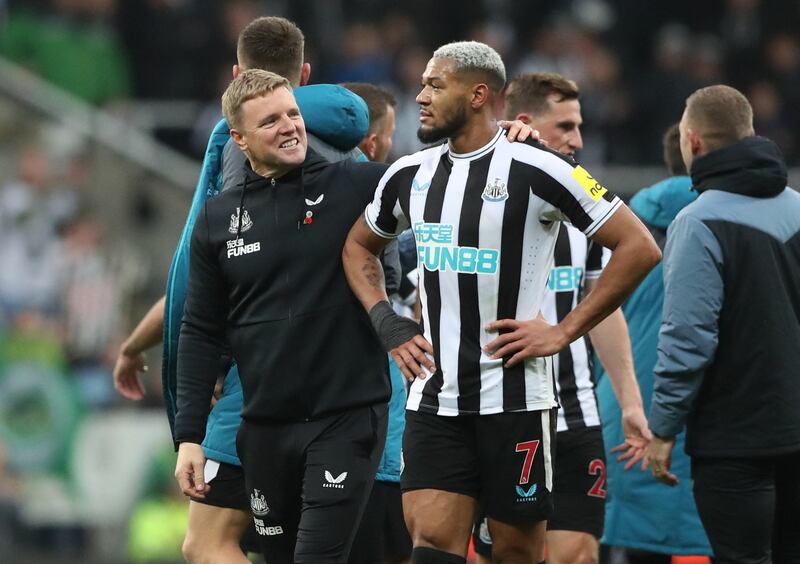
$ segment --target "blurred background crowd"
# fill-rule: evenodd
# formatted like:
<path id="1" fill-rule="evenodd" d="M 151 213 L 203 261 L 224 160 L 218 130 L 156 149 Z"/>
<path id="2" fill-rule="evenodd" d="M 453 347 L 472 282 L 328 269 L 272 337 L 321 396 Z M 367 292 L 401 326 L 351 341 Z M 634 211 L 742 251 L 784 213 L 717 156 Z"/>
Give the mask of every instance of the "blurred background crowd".
<path id="1" fill-rule="evenodd" d="M 24 562 L 26 557 L 81 561 L 164 560 L 180 556 L 182 502 L 173 489 L 171 445 L 161 405 L 158 353 L 150 357 L 146 399 L 135 406 L 118 398 L 110 373 L 120 341 L 147 306 L 163 293 L 166 270 L 186 213 L 209 131 L 221 116 L 218 99 L 230 78 L 238 32 L 259 15 L 283 15 L 295 21 L 306 34 L 306 60 L 312 64 L 312 82 L 369 82 L 390 87 L 399 101 L 392 159 L 421 148 L 416 138 L 419 77 L 434 47 L 455 39 L 477 39 L 499 50 L 511 76 L 529 71 L 557 71 L 581 85 L 584 145 L 579 158 L 594 170 L 607 171 L 606 185 L 628 196 L 660 175 L 661 133 L 680 118 L 686 96 L 700 86 L 723 82 L 741 89 L 753 103 L 756 132 L 776 141 L 792 167 L 800 163 L 800 2 L 793 0 L 677 0 L 650 3 L 640 0 L 225 0 L 0 0 L 0 381 L 0 562 Z"/>

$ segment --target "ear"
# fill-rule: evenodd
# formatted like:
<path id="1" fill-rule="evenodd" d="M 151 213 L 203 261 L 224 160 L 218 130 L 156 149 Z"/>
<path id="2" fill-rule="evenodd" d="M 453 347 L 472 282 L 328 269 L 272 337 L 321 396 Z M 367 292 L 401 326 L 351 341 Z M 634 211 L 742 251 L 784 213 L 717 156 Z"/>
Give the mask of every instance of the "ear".
<path id="1" fill-rule="evenodd" d="M 230 135 L 233 141 L 242 151 L 246 152 L 248 147 L 247 148 L 247 143 L 243 135 L 239 131 L 235 129 L 230 129 Z"/>
<path id="2" fill-rule="evenodd" d="M 369 133 L 362 141 L 359 145 L 359 147 L 363 153 L 367 156 L 368 160 L 372 161 L 375 158 L 377 146 L 377 133 Z"/>
<path id="3" fill-rule="evenodd" d="M 486 104 L 489 99 L 490 95 L 490 90 L 486 84 L 481 83 L 474 86 L 472 90 L 471 104 L 472 108 L 477 110 Z"/>
<path id="4" fill-rule="evenodd" d="M 530 114 L 526 113 L 519 113 L 512 119 L 520 121 L 528 125 L 530 125 L 532 121 Z"/>
<path id="5" fill-rule="evenodd" d="M 304 86 L 309 83 L 311 71 L 311 67 L 310 63 L 306 62 L 302 65 L 299 82 L 299 86 Z"/>
<path id="6" fill-rule="evenodd" d="M 237 64 L 232 65 L 232 76 L 234 80 L 242 71 L 241 67 Z"/>
<path id="7" fill-rule="evenodd" d="M 701 137 L 697 133 L 694 129 L 688 127 L 687 132 L 689 137 L 689 141 L 692 154 L 696 156 L 700 154 L 704 148 L 704 143 Z"/>

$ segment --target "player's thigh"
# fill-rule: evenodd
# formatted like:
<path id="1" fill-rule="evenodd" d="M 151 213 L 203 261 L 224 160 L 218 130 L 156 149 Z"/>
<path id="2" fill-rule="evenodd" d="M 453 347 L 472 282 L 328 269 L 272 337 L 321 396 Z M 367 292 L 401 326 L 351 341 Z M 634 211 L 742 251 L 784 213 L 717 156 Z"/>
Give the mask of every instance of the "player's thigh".
<path id="1" fill-rule="evenodd" d="M 319 564 L 345 562 L 347 558 L 371 490 L 385 439 L 387 419 L 387 408 L 385 403 L 351 410 L 332 419 L 329 426 L 307 446 L 303 480 L 302 514 L 298 528 L 297 545 L 295 551 L 295 562 Z"/>
<path id="2" fill-rule="evenodd" d="M 481 486 L 475 427 L 478 416 L 448 417 L 408 410 L 406 414 L 406 425 L 403 440 L 403 454 L 404 466 L 401 476 L 402 502 L 405 519 L 414 546 L 427 546 L 454 553 L 465 553 Z"/>
<path id="3" fill-rule="evenodd" d="M 557 434 L 554 470 L 554 480 L 553 495 L 554 511 L 548 522 L 548 531 L 560 531 L 580 533 L 599 539 L 602 535 L 604 526 L 606 487 L 606 472 L 604 448 L 601 429 L 593 427 L 566 431 Z M 597 545 L 578 535 L 566 535 L 564 546 L 573 546 L 587 549 Z M 582 561 L 585 553 L 582 551 L 566 554 Z"/>
<path id="4" fill-rule="evenodd" d="M 205 546 L 216 546 L 227 544 L 238 547 L 241 538 L 251 521 L 250 513 L 241 509 L 228 508 L 205 504 L 190 500 L 189 509 L 189 517 L 186 537 L 188 544 L 199 544 Z"/>
<path id="5" fill-rule="evenodd" d="M 699 514 L 715 555 L 715 564 L 766 564 L 771 562 L 770 554 L 771 548 L 776 494 L 773 467 L 768 459 L 735 459 L 731 458 L 717 459 L 692 457 L 693 490 Z"/>
<path id="6" fill-rule="evenodd" d="M 551 564 L 596 564 L 599 560 L 599 541 L 597 537 L 585 532 L 562 530 L 548 530 L 546 535 L 547 555 L 547 562 Z M 559 500 L 556 496 L 556 505 Z M 558 505 L 555 510 L 558 511 Z"/>
<path id="7" fill-rule="evenodd" d="M 431 547 L 443 551 L 464 556 L 466 555 L 477 503 L 474 497 L 458 493 L 434 489 L 420 489 L 403 492 L 403 509 L 414 547 Z"/>
<path id="8" fill-rule="evenodd" d="M 525 564 L 541 561 L 544 547 L 546 528 L 546 521 L 507 523 L 489 517 L 488 526 L 492 539 L 492 559 L 495 564 Z"/>

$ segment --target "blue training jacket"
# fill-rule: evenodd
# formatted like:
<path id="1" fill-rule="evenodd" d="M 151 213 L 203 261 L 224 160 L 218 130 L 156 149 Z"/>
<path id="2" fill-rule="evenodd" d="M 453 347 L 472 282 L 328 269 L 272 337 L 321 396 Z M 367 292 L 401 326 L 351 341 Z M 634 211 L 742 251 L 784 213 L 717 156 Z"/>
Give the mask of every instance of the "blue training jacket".
<path id="1" fill-rule="evenodd" d="M 195 220 L 207 199 L 221 191 L 223 176 L 223 157 L 230 139 L 228 124 L 222 119 L 211 133 L 191 207 L 169 271 L 166 296 L 164 330 L 163 387 L 166 407 L 171 429 L 174 425 L 176 405 L 177 348 L 189 274 L 189 243 Z M 294 89 L 295 96 L 309 132 L 338 151 L 349 151 L 366 135 L 369 124 L 368 110 L 363 100 L 347 89 L 333 85 L 312 85 Z M 206 457 L 231 464 L 240 465 L 235 446 L 235 441 L 241 419 L 242 389 L 235 363 L 225 378 L 222 396 L 209 414 L 203 446 Z M 393 390 L 389 408 L 389 426 L 385 449 L 376 477 L 380 481 L 399 482 L 400 468 L 400 451 L 404 426 L 404 416 L 406 392 L 403 376 L 390 358 L 389 364 Z"/>
<path id="2" fill-rule="evenodd" d="M 637 466 L 626 472 L 621 463 L 609 462 L 607 469 L 607 496 L 603 543 L 673 555 L 709 555 L 711 550 L 692 495 L 689 459 L 683 449 L 685 433 L 676 436 L 676 444 L 673 450 L 671 471 L 679 477 L 679 484 L 672 489 L 655 480 L 649 472 L 641 472 Z M 653 388 L 659 330 L 661 325 L 664 290 L 661 263 L 648 274 L 622 307 L 629 329 L 636 375 L 641 389 L 645 413 L 649 411 Z M 691 189 L 691 180 L 686 176 L 670 178 L 637 193 L 631 201 L 630 207 L 645 223 L 664 232 L 680 210 L 698 197 Z M 597 395 L 602 421 L 607 460 L 613 461 L 616 455 L 609 450 L 624 441 L 620 420 L 621 414 L 608 378 L 600 368 L 597 389 Z"/>

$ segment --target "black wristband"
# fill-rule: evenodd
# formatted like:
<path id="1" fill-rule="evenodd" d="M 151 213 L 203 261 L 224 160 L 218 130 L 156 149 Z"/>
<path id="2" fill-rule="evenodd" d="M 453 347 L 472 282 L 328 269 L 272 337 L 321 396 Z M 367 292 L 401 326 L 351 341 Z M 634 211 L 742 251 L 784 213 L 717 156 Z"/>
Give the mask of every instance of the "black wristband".
<path id="1" fill-rule="evenodd" d="M 369 316 L 374 328 L 383 347 L 388 352 L 417 336 L 422 334 L 419 324 L 411 319 L 396 314 L 389 303 L 385 301 L 380 301 L 369 311 Z"/>

